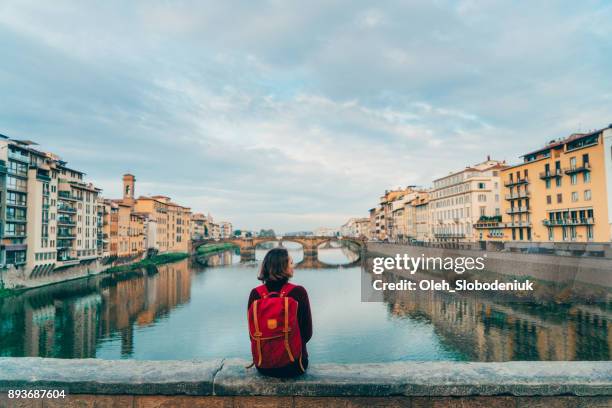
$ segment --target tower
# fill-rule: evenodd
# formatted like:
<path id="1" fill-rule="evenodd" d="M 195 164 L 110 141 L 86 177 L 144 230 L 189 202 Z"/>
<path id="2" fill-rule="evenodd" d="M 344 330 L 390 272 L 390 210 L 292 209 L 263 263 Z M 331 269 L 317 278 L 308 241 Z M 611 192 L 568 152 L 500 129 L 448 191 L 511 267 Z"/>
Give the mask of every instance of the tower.
<path id="1" fill-rule="evenodd" d="M 135 175 L 129 174 L 125 174 L 123 177 L 123 201 L 129 204 L 133 204 L 134 202 Z"/>

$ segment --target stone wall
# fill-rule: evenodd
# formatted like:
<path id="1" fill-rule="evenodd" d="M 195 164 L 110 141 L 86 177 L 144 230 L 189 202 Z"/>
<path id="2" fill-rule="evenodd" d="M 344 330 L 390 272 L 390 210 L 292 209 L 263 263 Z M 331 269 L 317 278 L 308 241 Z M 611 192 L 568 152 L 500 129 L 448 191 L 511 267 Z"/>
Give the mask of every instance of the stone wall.
<path id="1" fill-rule="evenodd" d="M 245 369 L 246 361 L 239 360 L 185 361 L 157 361 L 64 360 L 35 358 L 0 358 L 0 407 L 253 407 L 448 407 L 612 407 L 612 365 L 608 362 L 522 362 L 488 363 L 432 362 L 402 362 L 382 364 L 314 365 L 307 374 L 296 379 L 283 380 L 263 377 L 253 369 Z M 59 389 L 67 391 L 68 397 L 52 400 L 16 400 L 8 398 L 8 391 L 16 389 Z"/>
<path id="2" fill-rule="evenodd" d="M 71 266 L 67 266 L 59 269 L 51 270 L 47 273 L 34 277 L 29 269 L 23 266 L 19 267 L 11 267 L 0 270 L 0 279 L 3 283 L 5 288 L 11 289 L 20 288 L 34 288 L 81 278 L 102 273 L 110 267 L 127 264 L 141 260 L 144 255 L 128 258 L 119 258 L 110 262 L 106 259 L 95 259 Z"/>
<path id="3" fill-rule="evenodd" d="M 612 259 L 606 258 L 562 256 L 506 252 L 484 251 L 480 250 L 425 247 L 397 244 L 368 242 L 367 247 L 368 253 L 374 255 L 378 254 L 393 257 L 397 254 L 406 254 L 412 257 L 419 257 L 423 255 L 427 257 L 479 257 L 486 253 L 485 265 L 487 270 L 503 275 L 512 276 L 524 276 L 554 282 L 577 282 L 590 285 L 595 285 L 607 288 L 612 288 Z"/>

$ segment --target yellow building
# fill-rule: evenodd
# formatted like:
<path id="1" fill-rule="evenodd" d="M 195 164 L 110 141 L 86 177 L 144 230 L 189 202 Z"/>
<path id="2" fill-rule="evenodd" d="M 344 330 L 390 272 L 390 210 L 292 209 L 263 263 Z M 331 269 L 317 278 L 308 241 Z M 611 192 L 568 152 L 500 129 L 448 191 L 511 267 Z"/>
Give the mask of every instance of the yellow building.
<path id="1" fill-rule="evenodd" d="M 612 213 L 610 207 L 612 183 L 610 179 L 612 174 L 612 148 L 610 144 L 612 137 L 612 129 L 608 128 L 584 134 L 574 134 L 566 138 L 551 142 L 542 148 L 525 154 L 523 163 L 504 169 L 501 176 L 504 183 L 502 225 L 504 227 L 502 240 L 519 241 L 552 242 L 609 242 L 611 238 Z"/>
<path id="2" fill-rule="evenodd" d="M 141 196 L 136 199 L 134 198 L 135 186 L 135 180 L 134 176 L 128 174 L 123 177 L 124 187 L 124 194 L 123 203 L 133 203 L 133 212 L 142 218 L 143 232 L 143 242 L 147 242 L 148 249 L 155 249 L 161 253 L 170 252 L 189 252 L 190 234 L 191 212 L 190 208 L 181 206 L 171 201 L 169 197 L 158 195 L 149 197 Z M 147 236 L 150 240 L 151 236 L 157 242 L 148 242 Z M 146 228 L 155 228 L 157 231 L 147 231 Z M 141 228 L 139 224 L 134 228 Z"/>

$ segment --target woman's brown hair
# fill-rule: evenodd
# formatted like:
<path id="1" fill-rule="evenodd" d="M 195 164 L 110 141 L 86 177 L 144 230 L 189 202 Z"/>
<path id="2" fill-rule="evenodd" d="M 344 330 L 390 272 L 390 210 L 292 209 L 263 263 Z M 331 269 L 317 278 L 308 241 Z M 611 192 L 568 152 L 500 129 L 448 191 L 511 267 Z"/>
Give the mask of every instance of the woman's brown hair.
<path id="1" fill-rule="evenodd" d="M 286 248 L 273 248 L 266 254 L 262 263 L 258 278 L 264 282 L 273 281 L 277 281 L 289 279 L 288 271 L 289 267 L 289 254 Z"/>

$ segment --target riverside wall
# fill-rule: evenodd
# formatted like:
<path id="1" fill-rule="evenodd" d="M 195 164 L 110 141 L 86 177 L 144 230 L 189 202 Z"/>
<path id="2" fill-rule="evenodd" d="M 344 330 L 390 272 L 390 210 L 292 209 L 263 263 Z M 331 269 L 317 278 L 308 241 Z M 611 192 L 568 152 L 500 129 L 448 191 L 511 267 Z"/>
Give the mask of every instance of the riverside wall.
<path id="1" fill-rule="evenodd" d="M 116 408 L 195 407 L 407 407 L 415 408 L 436 407 L 610 407 L 612 403 L 612 365 L 608 362 L 518 362 L 496 363 L 434 362 L 405 362 L 374 364 L 316 364 L 304 375 L 295 379 L 274 379 L 261 376 L 253 369 L 245 369 L 246 361 L 221 359 L 208 361 L 141 361 L 69 360 L 37 358 L 0 358 L 0 407 L 112 407 Z M 36 389 L 65 390 L 66 397 L 53 399 L 9 399 L 9 390 L 32 390 Z"/>
<path id="2" fill-rule="evenodd" d="M 85 261 L 75 265 L 66 266 L 58 269 L 49 269 L 49 271 L 42 273 L 38 273 L 24 266 L 0 269 L 0 280 L 6 289 L 29 289 L 72 280 L 99 274 L 112 267 L 136 262 L 144 258 L 144 254 L 135 257 L 117 258 L 118 259 L 101 258 Z"/>

